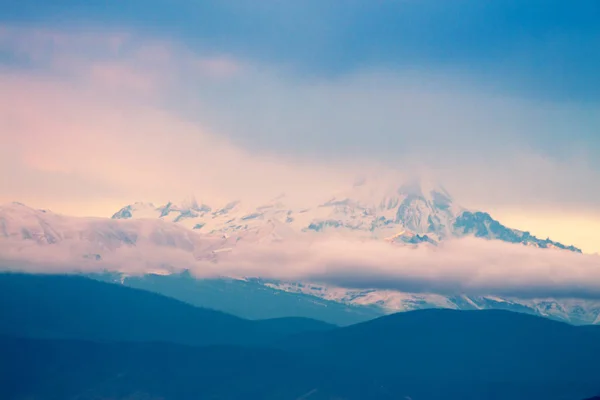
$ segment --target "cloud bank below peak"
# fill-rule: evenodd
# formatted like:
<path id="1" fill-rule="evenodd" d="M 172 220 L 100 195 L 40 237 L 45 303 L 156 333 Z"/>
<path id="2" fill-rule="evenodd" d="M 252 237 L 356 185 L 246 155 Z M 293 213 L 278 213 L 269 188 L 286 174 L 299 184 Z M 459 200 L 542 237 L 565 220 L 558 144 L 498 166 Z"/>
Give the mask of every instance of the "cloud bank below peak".
<path id="1" fill-rule="evenodd" d="M 292 281 L 307 281 L 331 284 L 341 287 L 372 289 L 390 289 L 408 292 L 421 292 L 454 295 L 464 293 L 472 295 L 490 294 L 526 298 L 561 297 L 600 298 L 600 287 L 597 283 L 600 276 L 600 256 L 576 254 L 562 251 L 534 249 L 525 246 L 472 238 L 457 239 L 446 242 L 438 247 L 422 246 L 416 248 L 392 246 L 378 241 L 356 241 L 349 243 L 347 239 L 332 238 L 307 244 L 302 242 L 278 244 L 242 246 L 218 261 L 218 267 L 236 276 L 255 276 Z M 200 268 L 193 271 L 200 276 L 204 273 Z"/>
<path id="2" fill-rule="evenodd" d="M 600 299 L 600 256 L 581 254 L 558 250 L 529 248 L 525 246 L 472 238 L 449 240 L 438 247 L 422 246 L 416 248 L 399 246 L 377 241 L 330 237 L 323 237 L 313 240 L 307 237 L 291 238 L 282 242 L 257 243 L 240 241 L 232 250 L 212 252 L 216 249 L 227 248 L 224 244 L 169 224 L 154 228 L 145 221 L 108 221 L 106 226 L 98 220 L 80 220 L 79 226 L 90 224 L 93 228 L 84 240 L 65 239 L 55 244 L 37 245 L 31 242 L 13 242 L 7 239 L 0 241 L 2 249 L 0 260 L 4 270 L 52 273 L 118 271 L 133 275 L 147 273 L 176 273 L 187 269 L 194 275 L 201 278 L 228 276 L 239 277 L 254 277 L 291 282 L 313 282 L 349 288 L 393 290 L 412 293 L 432 293 L 446 295 L 493 295 L 530 299 L 551 298 Z M 112 237 L 110 233 L 135 234 L 136 246 L 116 245 L 110 250 L 94 240 Z M 171 236 L 178 245 L 169 245 Z"/>

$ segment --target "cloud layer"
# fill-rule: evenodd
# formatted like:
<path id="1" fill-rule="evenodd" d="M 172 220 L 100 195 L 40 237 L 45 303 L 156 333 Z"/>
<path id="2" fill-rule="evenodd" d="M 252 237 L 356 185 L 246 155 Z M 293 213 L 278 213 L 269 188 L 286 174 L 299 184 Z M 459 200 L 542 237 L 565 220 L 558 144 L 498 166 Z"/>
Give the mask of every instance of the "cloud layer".
<path id="1" fill-rule="evenodd" d="M 444 294 L 498 295 L 525 298 L 559 297 L 600 299 L 600 256 L 579 254 L 561 250 L 531 248 L 523 245 L 472 238 L 455 239 L 443 242 L 437 247 L 425 245 L 417 247 L 399 246 L 380 241 L 331 236 L 324 233 L 293 235 L 281 240 L 255 240 L 250 233 L 238 241 L 235 236 L 227 239 L 202 235 L 175 224 L 153 219 L 123 220 L 66 217 L 14 205 L 1 208 L 0 266 L 4 269 L 43 272 L 101 271 L 105 269 L 137 274 L 149 272 L 170 273 L 188 269 L 199 277 L 232 276 L 258 277 L 287 281 L 307 281 L 351 288 L 394 289 L 399 291 Z M 260 234 L 257 238 L 269 237 Z"/>
<path id="2" fill-rule="evenodd" d="M 99 249 L 75 243 L 34 247 L 3 246 L 1 262 L 5 269 L 38 272 L 59 272 L 116 270 L 132 274 L 139 274 L 148 272 L 169 273 L 188 269 L 195 275 L 202 278 L 223 276 L 256 277 L 294 282 L 299 281 L 330 284 L 340 287 L 364 289 L 388 289 L 414 293 L 431 293 L 449 295 L 496 295 L 523 298 L 563 298 L 600 299 L 600 257 L 596 255 L 583 255 L 557 250 L 544 250 L 480 239 L 459 239 L 444 243 L 440 248 L 422 247 L 418 248 L 398 247 L 382 242 L 329 238 L 311 242 L 297 242 L 239 245 L 232 251 L 218 254 L 215 261 L 208 250 L 197 247 L 194 252 L 185 249 L 145 242 L 134 247 L 123 246 L 110 252 L 100 251 L 102 261 L 84 259 L 78 254 L 96 254 Z"/>
<path id="3" fill-rule="evenodd" d="M 291 281 L 303 280 L 332 284 L 340 287 L 390 289 L 411 292 L 422 292 L 442 294 L 492 294 L 525 298 L 536 297 L 583 297 L 600 298 L 600 257 L 595 255 L 583 255 L 557 250 L 544 250 L 518 245 L 472 238 L 451 240 L 438 247 L 398 247 L 376 241 L 353 241 L 332 238 L 310 244 L 293 243 L 243 246 L 219 260 L 218 268 L 235 275 L 268 277 Z M 203 275 L 203 268 L 194 269 L 199 276 Z"/>

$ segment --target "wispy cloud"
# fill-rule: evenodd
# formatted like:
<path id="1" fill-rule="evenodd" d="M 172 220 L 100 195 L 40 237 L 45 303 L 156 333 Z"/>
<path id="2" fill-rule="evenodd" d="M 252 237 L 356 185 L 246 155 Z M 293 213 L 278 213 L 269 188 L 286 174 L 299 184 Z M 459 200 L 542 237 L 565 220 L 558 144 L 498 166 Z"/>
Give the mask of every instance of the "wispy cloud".
<path id="1" fill-rule="evenodd" d="M 303 165 L 278 156 L 257 156 L 232 143 L 225 136 L 216 134 L 202 124 L 185 118 L 169 109 L 165 104 L 181 86 L 223 81 L 234 78 L 243 71 L 243 63 L 225 55 L 199 56 L 173 43 L 140 39 L 127 35 L 78 35 L 51 31 L 25 31 L 5 28 L 2 43 L 13 54 L 23 54 L 40 69 L 30 70 L 11 65 L 0 74 L 2 114 L 1 138 L 10 148 L 11 156 L 2 160 L 8 165 L 19 165 L 21 173 L 7 175 L 5 195 L 27 199 L 81 194 L 76 185 L 61 193 L 40 183 L 50 181 L 59 187 L 75 176 L 94 183 L 97 190 L 85 190 L 90 197 L 117 198 L 120 203 L 111 203 L 113 208 L 125 201 L 147 198 L 165 202 L 172 196 L 179 199 L 194 194 L 208 201 L 226 201 L 258 192 L 267 197 L 286 191 L 295 191 L 296 185 L 311 182 L 317 187 L 324 187 L 340 177 L 338 172 L 325 170 L 318 165 Z"/>

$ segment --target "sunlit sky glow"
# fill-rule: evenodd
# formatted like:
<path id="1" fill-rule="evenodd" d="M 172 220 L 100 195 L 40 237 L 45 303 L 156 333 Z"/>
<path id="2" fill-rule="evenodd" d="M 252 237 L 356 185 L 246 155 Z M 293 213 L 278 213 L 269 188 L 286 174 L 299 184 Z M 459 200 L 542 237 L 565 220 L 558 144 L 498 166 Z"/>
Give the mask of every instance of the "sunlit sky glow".
<path id="1" fill-rule="evenodd" d="M 23 0 L 3 7 L 0 25 L 0 202 L 17 201 L 67 214 L 107 216 L 132 201 L 179 201 L 193 195 L 206 202 L 223 202 L 236 198 L 259 201 L 284 192 L 300 201 L 315 201 L 350 183 L 360 173 L 394 170 L 435 176 L 467 207 L 486 210 L 505 224 L 582 248 L 588 252 L 600 252 L 600 73 L 600 6 L 596 0 L 572 2 L 546 0 L 516 1 L 356 1 L 308 0 L 303 2 L 154 0 L 140 2 L 59 0 L 50 2 Z"/>

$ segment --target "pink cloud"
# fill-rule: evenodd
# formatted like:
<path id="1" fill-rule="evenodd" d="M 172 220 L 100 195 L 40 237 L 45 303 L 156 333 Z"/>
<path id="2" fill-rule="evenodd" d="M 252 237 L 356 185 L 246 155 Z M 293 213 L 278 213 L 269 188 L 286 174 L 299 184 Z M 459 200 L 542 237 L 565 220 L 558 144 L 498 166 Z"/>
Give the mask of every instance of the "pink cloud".
<path id="1" fill-rule="evenodd" d="M 6 200 L 25 199 L 41 205 L 57 197 L 82 196 L 78 187 L 69 188 L 68 182 L 94 182 L 99 191 L 89 190 L 89 198 L 102 198 L 103 193 L 129 193 L 110 203 L 144 199 L 167 201 L 171 196 L 183 198 L 195 193 L 205 200 L 224 201 L 250 193 L 274 196 L 284 191 L 306 193 L 299 185 L 331 186 L 331 180 L 339 180 L 339 174 L 311 163 L 298 165 L 282 157 L 265 157 L 248 153 L 208 130 L 201 123 L 192 122 L 164 109 L 162 102 L 194 78 L 198 84 L 232 76 L 240 71 L 242 63 L 229 57 L 205 56 L 166 41 L 141 39 L 129 34 L 74 33 L 50 30 L 3 27 L 0 36 L 0 45 L 14 52 L 22 51 L 34 58 L 41 68 L 33 72 L 7 69 L 0 73 L 0 135 L 5 147 L 11 149 L 10 157 L 0 158 L 0 165 L 8 176 L 0 177 L 6 183 L 0 198 Z M 62 187 L 60 195 L 47 188 Z M 33 188 L 39 188 L 36 196 L 31 195 Z M 233 182 L 237 184 L 224 186 L 221 182 Z"/>
<path id="2" fill-rule="evenodd" d="M 0 201 L 22 200 L 46 207 L 45 203 L 56 204 L 55 199 L 71 196 L 81 197 L 80 183 L 88 181 L 86 193 L 89 199 L 101 199 L 109 193 L 120 193 L 119 198 L 111 200 L 107 214 L 113 212 L 115 205 L 139 200 L 168 201 L 196 194 L 205 201 L 223 202 L 243 196 L 246 201 L 257 201 L 286 192 L 301 199 L 344 182 L 348 174 L 313 163 L 297 163 L 284 157 L 265 157 L 244 151 L 195 122 L 188 121 L 154 104 L 149 97 L 129 89 L 135 84 L 142 91 L 153 87 L 143 76 L 135 78 L 136 71 L 118 64 L 104 64 L 95 80 L 64 82 L 57 78 L 17 73 L 0 73 L 0 137 L 6 149 L 10 148 L 10 157 L 0 157 L 0 180 L 5 181 Z M 53 187 L 63 188 L 59 194 Z"/>
<path id="3" fill-rule="evenodd" d="M 306 281 L 326 283 L 344 287 L 362 288 L 394 289 L 408 292 L 491 294 L 515 296 L 550 296 L 567 297 L 575 295 L 600 298 L 600 256 L 578 254 L 566 251 L 540 249 L 497 241 L 469 238 L 451 240 L 437 247 L 423 246 L 416 248 L 391 245 L 381 241 L 326 237 L 309 241 L 295 241 L 282 243 L 242 244 L 234 251 L 223 256 L 218 262 L 222 270 L 237 276 L 254 276 L 291 281 Z M 201 277 L 203 269 L 199 267 L 195 272 Z"/>

